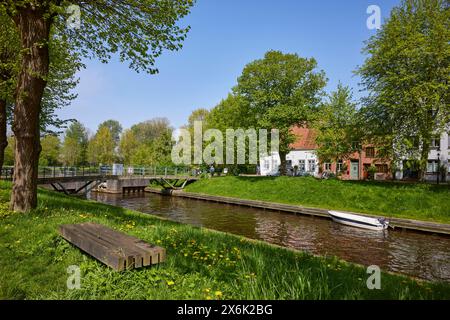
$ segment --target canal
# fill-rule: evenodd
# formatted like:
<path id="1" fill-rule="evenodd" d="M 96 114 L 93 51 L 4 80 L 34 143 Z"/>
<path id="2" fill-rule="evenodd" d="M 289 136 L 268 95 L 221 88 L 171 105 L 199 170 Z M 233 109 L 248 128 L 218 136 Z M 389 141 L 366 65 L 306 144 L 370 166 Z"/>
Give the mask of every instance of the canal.
<path id="1" fill-rule="evenodd" d="M 347 261 L 367 265 L 378 265 L 381 269 L 405 274 L 428 280 L 439 280 L 450 281 L 450 237 L 402 231 L 393 231 L 379 232 L 361 229 L 340 225 L 329 220 L 262 210 L 177 197 L 163 196 L 151 193 L 122 195 L 102 193 L 91 193 L 89 197 L 93 200 L 142 212 L 166 218 L 183 223 L 213 229 L 260 240 L 279 245 L 300 250 L 304 250 L 319 255 L 334 255 Z"/>

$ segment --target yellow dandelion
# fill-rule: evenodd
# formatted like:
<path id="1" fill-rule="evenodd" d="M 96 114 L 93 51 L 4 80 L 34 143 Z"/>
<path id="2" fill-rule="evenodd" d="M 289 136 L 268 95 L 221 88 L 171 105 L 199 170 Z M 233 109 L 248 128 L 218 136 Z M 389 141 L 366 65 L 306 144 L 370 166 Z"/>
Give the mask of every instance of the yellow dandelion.
<path id="1" fill-rule="evenodd" d="M 175 284 L 174 281 L 167 281 L 167 285 L 169 286 L 173 286 Z"/>
<path id="2" fill-rule="evenodd" d="M 221 295 L 223 295 L 221 291 L 215 291 L 215 296 L 219 298 L 223 296 Z"/>

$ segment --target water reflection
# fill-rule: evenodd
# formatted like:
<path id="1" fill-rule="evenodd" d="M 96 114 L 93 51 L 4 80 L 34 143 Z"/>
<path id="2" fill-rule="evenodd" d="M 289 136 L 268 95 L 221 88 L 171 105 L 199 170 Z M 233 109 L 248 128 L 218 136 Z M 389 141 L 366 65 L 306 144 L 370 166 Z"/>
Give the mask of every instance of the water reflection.
<path id="1" fill-rule="evenodd" d="M 149 194 L 118 195 L 99 193 L 93 193 L 90 197 L 95 200 L 102 202 L 168 218 L 172 220 L 245 236 L 284 246 L 307 251 L 320 255 L 334 255 L 348 261 L 368 265 L 378 265 L 381 269 L 403 273 L 430 280 L 441 280 L 450 281 L 450 238 L 409 232 L 393 231 L 379 232 L 359 229 L 334 223 L 330 220 L 300 216 L 237 206 L 187 199 Z"/>

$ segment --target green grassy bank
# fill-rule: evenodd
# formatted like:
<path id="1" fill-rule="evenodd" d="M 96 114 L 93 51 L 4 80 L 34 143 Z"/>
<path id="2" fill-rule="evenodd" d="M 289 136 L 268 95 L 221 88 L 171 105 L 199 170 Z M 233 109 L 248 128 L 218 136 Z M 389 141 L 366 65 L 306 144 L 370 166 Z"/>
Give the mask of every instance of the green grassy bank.
<path id="1" fill-rule="evenodd" d="M 311 177 L 306 178 L 300 177 L 229 177 L 203 179 L 188 186 L 185 191 L 247 199 L 308 206 L 329 209 L 343 210 L 394 217 L 450 223 L 450 187 L 445 185 L 415 184 L 409 184 L 389 182 L 372 182 L 329 180 L 318 180 Z"/>
<path id="2" fill-rule="evenodd" d="M 450 283 L 440 283 L 418 282 L 406 277 L 383 273 L 381 280 L 381 290 L 369 290 L 366 286 L 367 275 L 365 268 L 332 258 L 318 258 L 305 253 L 295 252 L 234 236 L 180 224 L 124 209 L 70 197 L 44 190 L 39 190 L 39 207 L 32 212 L 24 214 L 10 213 L 8 207 L 10 183 L 0 182 L 0 299 L 371 299 L 376 298 L 399 299 L 450 299 Z M 98 222 L 153 243 L 161 245 L 167 249 L 167 262 L 157 267 L 115 272 L 70 245 L 57 234 L 57 225 L 87 221 Z M 67 268 L 71 265 L 78 265 L 82 270 L 81 290 L 66 290 Z"/>

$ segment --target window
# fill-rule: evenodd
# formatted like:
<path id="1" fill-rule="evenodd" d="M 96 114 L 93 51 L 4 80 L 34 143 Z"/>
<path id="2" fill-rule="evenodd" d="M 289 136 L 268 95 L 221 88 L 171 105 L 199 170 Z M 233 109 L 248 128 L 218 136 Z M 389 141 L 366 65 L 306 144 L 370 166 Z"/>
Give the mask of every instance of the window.
<path id="1" fill-rule="evenodd" d="M 377 173 L 388 173 L 388 165 L 386 164 L 378 164 L 374 165 L 376 166 Z"/>
<path id="2" fill-rule="evenodd" d="M 373 147 L 367 147 L 366 150 L 366 157 L 369 158 L 374 158 L 375 156 L 375 148 Z"/>
<path id="3" fill-rule="evenodd" d="M 342 172 L 343 164 L 342 160 L 339 160 L 337 164 L 337 170 L 338 172 Z"/>
<path id="4" fill-rule="evenodd" d="M 299 171 L 304 172 L 305 170 L 305 160 L 299 160 Z"/>
<path id="5" fill-rule="evenodd" d="M 427 172 L 430 173 L 438 172 L 438 161 L 436 160 L 430 160 L 432 161 L 428 161 L 427 166 Z"/>
<path id="6" fill-rule="evenodd" d="M 315 172 L 316 167 L 315 160 L 308 160 L 309 173 L 310 172 Z"/>
<path id="7" fill-rule="evenodd" d="M 292 167 L 292 160 L 288 160 L 287 159 L 286 164 L 288 168 Z"/>
<path id="8" fill-rule="evenodd" d="M 440 148 L 440 137 L 436 136 L 431 139 L 431 142 L 430 147 L 433 148 Z"/>
<path id="9" fill-rule="evenodd" d="M 270 168 L 270 164 L 269 160 L 264 160 L 264 168 L 265 170 L 269 170 Z"/>
<path id="10" fill-rule="evenodd" d="M 331 171 L 331 163 L 325 163 L 325 170 L 327 171 Z"/>

